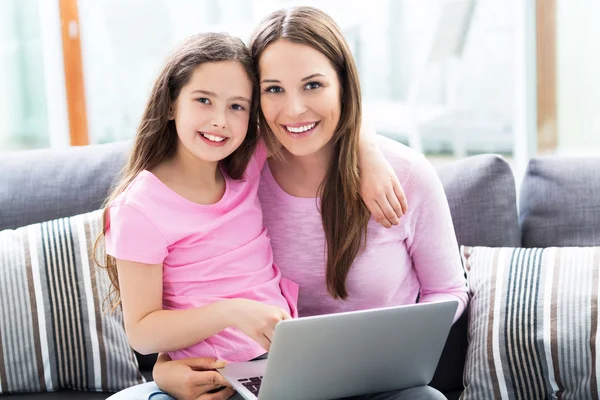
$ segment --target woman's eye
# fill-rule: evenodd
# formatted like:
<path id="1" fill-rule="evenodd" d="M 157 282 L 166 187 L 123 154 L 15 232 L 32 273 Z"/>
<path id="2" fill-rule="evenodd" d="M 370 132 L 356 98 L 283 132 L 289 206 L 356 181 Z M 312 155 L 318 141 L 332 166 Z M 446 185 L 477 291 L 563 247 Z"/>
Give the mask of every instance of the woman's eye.
<path id="1" fill-rule="evenodd" d="M 243 110 L 246 109 L 242 106 L 238 104 L 233 104 L 231 107 L 232 109 L 237 110 Z"/>
<path id="2" fill-rule="evenodd" d="M 305 89 L 312 90 L 316 89 L 321 87 L 321 84 L 318 82 L 309 82 L 305 87 Z"/>
<path id="3" fill-rule="evenodd" d="M 210 100 L 207 98 L 198 98 L 197 101 L 203 104 L 210 104 Z"/>
<path id="4" fill-rule="evenodd" d="M 283 92 L 283 88 L 282 88 L 278 86 L 269 86 L 271 87 L 267 87 L 264 91 L 268 93 L 279 93 Z"/>

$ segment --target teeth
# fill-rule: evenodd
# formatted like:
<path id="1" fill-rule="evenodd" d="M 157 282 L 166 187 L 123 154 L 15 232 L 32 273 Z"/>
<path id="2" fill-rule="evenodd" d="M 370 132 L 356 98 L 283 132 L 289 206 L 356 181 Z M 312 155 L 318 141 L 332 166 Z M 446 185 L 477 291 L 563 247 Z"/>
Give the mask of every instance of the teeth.
<path id="1" fill-rule="evenodd" d="M 308 125 L 303 126 L 295 127 L 286 126 L 286 128 L 289 132 L 296 133 L 301 133 L 309 130 L 313 128 L 316 124 L 317 123 L 313 123 Z"/>
<path id="2" fill-rule="evenodd" d="M 221 142 L 226 139 L 222 137 L 219 137 L 201 132 L 201 135 L 211 141 L 216 142 Z"/>

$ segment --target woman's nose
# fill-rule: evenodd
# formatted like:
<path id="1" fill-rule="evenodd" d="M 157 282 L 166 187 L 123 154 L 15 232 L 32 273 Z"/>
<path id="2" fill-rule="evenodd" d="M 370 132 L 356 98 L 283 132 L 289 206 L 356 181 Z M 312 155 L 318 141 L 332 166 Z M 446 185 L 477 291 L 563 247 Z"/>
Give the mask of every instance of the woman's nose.
<path id="1" fill-rule="evenodd" d="M 306 111 L 306 106 L 304 100 L 301 96 L 293 95 L 287 96 L 285 106 L 285 110 L 287 115 L 292 118 L 298 117 Z"/>

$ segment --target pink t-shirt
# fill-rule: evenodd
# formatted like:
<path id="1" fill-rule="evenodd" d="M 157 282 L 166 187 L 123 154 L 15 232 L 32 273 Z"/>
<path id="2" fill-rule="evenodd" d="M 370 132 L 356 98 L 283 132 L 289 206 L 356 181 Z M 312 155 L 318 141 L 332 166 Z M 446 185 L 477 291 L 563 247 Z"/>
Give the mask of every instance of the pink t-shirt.
<path id="1" fill-rule="evenodd" d="M 257 195 L 261 170 L 266 158 L 266 148 L 261 143 L 241 180 L 233 180 L 225 174 L 226 190 L 221 200 L 213 205 L 199 205 L 178 195 L 148 171 L 141 172 L 127 189 L 111 204 L 109 228 L 106 235 L 106 252 L 118 259 L 150 264 L 163 263 L 163 309 L 180 310 L 203 306 L 224 299 L 245 298 L 280 307 L 294 317 L 297 316 L 296 304 L 299 286 L 281 277 L 280 271 L 274 263 L 269 236 L 264 226 L 260 204 Z M 231 362 L 250 360 L 266 352 L 260 345 L 235 328 L 227 329 L 191 347 L 169 353 L 172 359 L 208 356 Z"/>
<path id="2" fill-rule="evenodd" d="M 358 254 L 349 272 L 346 284 L 349 296 L 346 300 L 334 300 L 328 292 L 326 285 L 326 244 L 317 198 L 300 198 L 289 195 L 275 182 L 268 165 L 263 168 L 259 196 L 264 212 L 265 225 L 270 232 L 275 262 L 281 269 L 283 276 L 299 284 L 301 289 L 298 302 L 300 317 L 415 303 L 420 293 L 420 302 L 430 302 L 443 300 L 459 300 L 456 318 L 462 314 L 468 299 L 465 279 L 447 200 L 442 186 L 435 170 L 423 156 L 403 145 L 381 136 L 380 143 L 382 151 L 396 172 L 407 198 L 409 209 L 398 226 L 386 229 L 372 219 L 368 223 L 366 247 Z"/>

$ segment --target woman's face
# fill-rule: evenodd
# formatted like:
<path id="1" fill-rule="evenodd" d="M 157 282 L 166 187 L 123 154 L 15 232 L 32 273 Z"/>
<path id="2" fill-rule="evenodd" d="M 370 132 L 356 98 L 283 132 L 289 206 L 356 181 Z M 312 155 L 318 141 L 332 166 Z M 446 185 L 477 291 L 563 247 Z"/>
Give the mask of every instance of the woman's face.
<path id="1" fill-rule="evenodd" d="M 260 56 L 259 63 L 261 106 L 266 122 L 277 138 L 288 152 L 296 156 L 313 155 L 328 147 L 339 121 L 341 112 L 340 83 L 336 73 L 329 60 L 325 55 L 309 46 L 294 43 L 281 39 L 269 45 Z"/>

